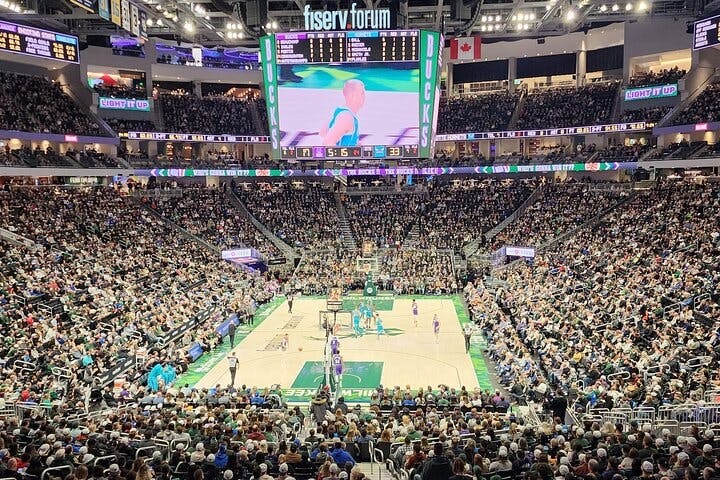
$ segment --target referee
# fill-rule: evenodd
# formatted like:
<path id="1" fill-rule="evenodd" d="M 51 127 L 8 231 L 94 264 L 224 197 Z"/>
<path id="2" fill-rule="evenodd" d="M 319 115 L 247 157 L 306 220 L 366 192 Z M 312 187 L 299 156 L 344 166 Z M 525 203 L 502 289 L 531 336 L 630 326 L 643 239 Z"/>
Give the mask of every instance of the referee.
<path id="1" fill-rule="evenodd" d="M 232 352 L 227 358 L 228 362 L 231 379 L 231 387 L 233 387 L 234 388 L 236 372 L 237 371 L 238 359 Z"/>

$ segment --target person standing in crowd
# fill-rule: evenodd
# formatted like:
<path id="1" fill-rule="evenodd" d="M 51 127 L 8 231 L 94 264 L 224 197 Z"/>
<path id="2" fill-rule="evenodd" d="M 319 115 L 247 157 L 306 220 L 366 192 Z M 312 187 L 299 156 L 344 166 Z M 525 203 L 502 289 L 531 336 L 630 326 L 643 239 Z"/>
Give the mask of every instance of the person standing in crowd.
<path id="1" fill-rule="evenodd" d="M 417 327 L 418 323 L 418 305 L 415 299 L 413 299 L 412 302 L 412 312 L 413 316 L 414 326 Z"/>
<path id="2" fill-rule="evenodd" d="M 442 442 L 437 442 L 433 448 L 433 457 L 423 466 L 421 480 L 448 480 L 453 474 L 451 464 L 444 452 L 444 446 Z"/>
<path id="3" fill-rule="evenodd" d="M 231 349 L 234 348 L 234 344 L 236 331 L 236 327 L 234 322 L 232 321 L 231 320 L 228 329 L 228 335 L 231 347 Z"/>
<path id="4" fill-rule="evenodd" d="M 433 318 L 433 329 L 436 340 L 436 343 L 440 343 L 439 342 L 440 322 L 437 314 L 435 314 Z"/>
<path id="5" fill-rule="evenodd" d="M 231 387 L 234 387 L 237 368 L 238 363 L 238 359 L 232 352 L 227 358 L 230 373 L 231 379 Z"/>

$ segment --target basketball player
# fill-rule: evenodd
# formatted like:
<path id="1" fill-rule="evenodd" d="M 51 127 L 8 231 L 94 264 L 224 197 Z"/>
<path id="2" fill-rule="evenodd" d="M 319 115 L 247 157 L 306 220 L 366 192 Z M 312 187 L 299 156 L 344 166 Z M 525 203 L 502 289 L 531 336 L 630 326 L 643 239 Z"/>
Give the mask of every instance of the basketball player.
<path id="1" fill-rule="evenodd" d="M 360 136 L 359 129 L 358 113 L 365 103 L 365 86 L 363 82 L 357 79 L 350 79 L 345 82 L 343 89 L 343 94 L 345 101 L 344 105 L 336 108 L 327 126 L 321 129 L 320 134 L 323 138 L 324 145 L 329 147 L 338 146 L 350 147 L 358 145 Z"/>
<path id="2" fill-rule="evenodd" d="M 336 354 L 339 353 L 339 340 L 337 336 L 333 336 L 330 343 L 331 349 L 332 354 Z"/>
<path id="3" fill-rule="evenodd" d="M 339 352 L 333 354 L 332 359 L 332 364 L 334 369 L 334 373 L 336 381 L 336 383 L 339 383 L 342 377 L 343 369 L 343 362 L 342 357 Z"/>
<path id="4" fill-rule="evenodd" d="M 412 311 L 414 322 L 414 326 L 417 327 L 418 323 L 418 307 L 417 303 L 415 299 L 413 299 L 412 302 Z"/>
<path id="5" fill-rule="evenodd" d="M 289 345 L 289 335 L 286 333 L 285 333 L 281 342 L 281 349 L 282 351 L 286 351 Z"/>
<path id="6" fill-rule="evenodd" d="M 381 335 L 385 335 L 385 332 L 383 322 L 378 313 L 376 313 L 375 320 L 375 322 L 377 334 L 378 340 L 380 336 Z"/>
<path id="7" fill-rule="evenodd" d="M 433 318 L 433 328 L 436 340 L 436 343 L 439 343 L 440 322 L 437 314 L 435 314 Z"/>
<path id="8" fill-rule="evenodd" d="M 361 317 L 359 309 L 356 308 L 352 313 L 352 318 L 353 328 L 356 338 L 362 336 L 362 333 L 360 325 L 360 319 Z"/>

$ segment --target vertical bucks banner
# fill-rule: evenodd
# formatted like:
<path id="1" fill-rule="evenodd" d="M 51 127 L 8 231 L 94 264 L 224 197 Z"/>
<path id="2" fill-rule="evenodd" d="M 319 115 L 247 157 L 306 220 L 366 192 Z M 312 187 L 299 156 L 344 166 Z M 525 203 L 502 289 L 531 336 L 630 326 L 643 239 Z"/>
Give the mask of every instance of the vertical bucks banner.
<path id="1" fill-rule="evenodd" d="M 277 92 L 278 93 L 276 61 L 276 47 L 274 35 L 265 36 L 260 39 L 260 57 L 263 73 L 263 80 L 269 127 L 269 134 L 273 159 L 281 159 L 279 119 L 278 104 Z"/>
<path id="2" fill-rule="evenodd" d="M 438 59 L 442 52 L 441 35 L 437 32 L 421 31 L 420 48 L 420 84 L 419 127 L 419 146 L 418 153 L 420 158 L 430 158 L 433 154 L 434 134 L 437 117 L 437 108 L 439 101 L 438 81 L 439 65 Z"/>
<path id="3" fill-rule="evenodd" d="M 442 81 L 443 59 L 443 54 L 445 42 L 444 34 L 440 34 L 439 37 L 438 53 L 437 58 L 437 67 L 435 89 L 435 99 L 433 119 L 432 135 L 430 156 L 434 156 L 436 133 L 437 135 L 437 123 L 439 116 L 440 90 Z"/>

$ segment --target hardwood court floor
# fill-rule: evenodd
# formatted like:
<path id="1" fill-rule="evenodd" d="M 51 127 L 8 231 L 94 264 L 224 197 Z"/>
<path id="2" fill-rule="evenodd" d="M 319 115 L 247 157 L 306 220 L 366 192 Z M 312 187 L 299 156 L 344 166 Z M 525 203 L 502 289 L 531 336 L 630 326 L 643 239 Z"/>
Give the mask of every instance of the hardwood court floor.
<path id="1" fill-rule="evenodd" d="M 364 401 L 379 384 L 389 387 L 410 385 L 414 389 L 431 385 L 435 390 L 440 383 L 456 388 L 464 384 L 469 390 L 479 386 L 471 358 L 465 351 L 463 334 L 452 300 L 447 298 L 417 300 L 419 308 L 418 327 L 414 326 L 411 308 L 411 297 L 395 298 L 391 305 L 392 310 L 380 312 L 387 335 L 378 337 L 373 327 L 357 339 L 347 325 L 340 330 L 340 351 L 346 366 L 343 381 L 343 392 L 349 402 Z M 273 311 L 233 350 L 239 360 L 235 386 L 241 385 L 263 387 L 280 383 L 288 400 L 300 402 L 307 400 L 321 380 L 324 343 L 324 336 L 319 324 L 319 311 L 325 309 L 325 300 L 296 298 L 292 314 L 288 314 L 287 301 Z M 197 387 L 227 386 L 231 380 L 227 363 L 224 359 L 211 368 L 197 383 Z M 437 341 L 432 328 L 432 320 L 435 313 L 439 315 L 441 326 Z M 289 348 L 285 351 L 280 350 L 280 343 L 285 332 L 289 334 Z"/>

